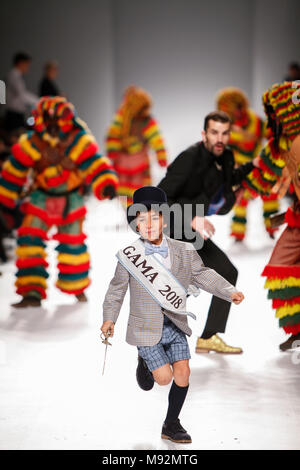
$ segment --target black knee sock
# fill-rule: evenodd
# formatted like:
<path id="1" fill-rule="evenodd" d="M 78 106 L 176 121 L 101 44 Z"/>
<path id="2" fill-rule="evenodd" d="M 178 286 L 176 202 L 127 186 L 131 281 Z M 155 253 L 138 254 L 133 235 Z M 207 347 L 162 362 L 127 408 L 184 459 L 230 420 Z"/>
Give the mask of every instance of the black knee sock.
<path id="1" fill-rule="evenodd" d="M 201 336 L 202 339 L 208 339 L 217 333 L 214 331 L 212 331 L 204 329 L 204 330 Z"/>
<path id="2" fill-rule="evenodd" d="M 166 423 L 175 421 L 178 417 L 182 408 L 184 402 L 188 391 L 189 386 L 182 387 L 177 385 L 174 380 L 171 386 L 168 399 L 169 403 L 167 414 L 165 421 Z"/>

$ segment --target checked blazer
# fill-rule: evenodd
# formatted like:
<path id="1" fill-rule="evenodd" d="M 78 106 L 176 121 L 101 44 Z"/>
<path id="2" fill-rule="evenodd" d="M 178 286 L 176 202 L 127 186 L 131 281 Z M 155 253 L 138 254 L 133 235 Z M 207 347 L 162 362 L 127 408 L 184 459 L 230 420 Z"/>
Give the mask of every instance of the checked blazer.
<path id="1" fill-rule="evenodd" d="M 163 319 L 164 314 L 182 331 L 189 336 L 193 333 L 188 325 L 187 316 L 178 314 L 162 309 L 141 284 L 118 262 L 113 278 L 110 283 L 103 304 L 103 321 L 117 321 L 128 286 L 130 290 L 130 311 L 126 336 L 126 340 L 129 344 L 137 346 L 152 346 L 158 343 L 162 337 Z M 166 236 L 168 247 L 170 251 L 171 267 L 170 271 L 187 290 L 189 285 L 193 285 L 225 300 L 231 303 L 231 295 L 237 289 L 212 269 L 204 266 L 200 257 L 191 244 L 175 240 Z"/>

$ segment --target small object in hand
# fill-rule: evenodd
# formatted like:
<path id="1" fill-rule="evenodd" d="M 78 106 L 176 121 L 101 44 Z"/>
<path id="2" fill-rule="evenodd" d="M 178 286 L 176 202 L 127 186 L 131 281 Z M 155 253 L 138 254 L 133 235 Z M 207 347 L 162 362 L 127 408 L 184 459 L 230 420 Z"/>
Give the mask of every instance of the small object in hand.
<path id="1" fill-rule="evenodd" d="M 112 345 L 108 340 L 109 335 L 110 337 L 110 332 L 107 332 L 107 336 L 104 335 L 106 334 L 101 333 L 100 337 L 102 340 L 102 344 L 105 344 L 105 351 L 104 362 L 103 366 L 102 375 L 104 375 L 105 366 L 106 362 L 107 348 L 108 345 L 112 346 Z"/>

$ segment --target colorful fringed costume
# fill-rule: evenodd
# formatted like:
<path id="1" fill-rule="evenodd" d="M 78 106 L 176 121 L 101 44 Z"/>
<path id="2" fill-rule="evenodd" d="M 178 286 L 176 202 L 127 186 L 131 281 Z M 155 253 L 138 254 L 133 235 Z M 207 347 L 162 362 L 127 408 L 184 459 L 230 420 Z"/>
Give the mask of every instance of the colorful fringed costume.
<path id="1" fill-rule="evenodd" d="M 281 84 L 276 84 L 264 93 L 263 98 L 264 107 L 269 119 L 269 125 L 272 130 L 272 136 L 261 153 L 260 169 L 255 169 L 247 176 L 247 187 L 263 194 L 270 194 L 271 190 L 278 191 L 282 197 L 292 182 L 298 200 L 288 210 L 285 215 L 287 226 L 276 244 L 268 264 L 263 271 L 262 275 L 267 277 L 265 287 L 269 289 L 268 298 L 272 299 L 273 307 L 276 311 L 276 316 L 279 320 L 279 324 L 287 334 L 297 335 L 300 331 L 300 201 L 300 182 L 299 178 L 300 160 L 300 109 L 299 98 L 295 97 L 296 91 L 291 82 L 285 82 Z"/>
<path id="2" fill-rule="evenodd" d="M 148 151 L 151 149 L 156 153 L 158 164 L 163 167 L 167 165 L 167 155 L 162 136 L 156 121 L 150 114 L 150 110 L 152 103 L 151 97 L 142 89 L 131 85 L 125 92 L 123 101 L 115 116 L 112 124 L 108 131 L 106 139 L 106 152 L 113 164 L 119 178 L 119 183 L 118 194 L 127 197 L 127 204 L 131 204 L 134 191 L 142 186 L 151 184 L 150 168 Z"/>
<path id="3" fill-rule="evenodd" d="M 13 209 L 18 199 L 22 196 L 22 191 L 29 175 L 33 183 L 30 194 L 22 206 L 25 216 L 22 224 L 18 231 L 17 247 L 17 293 L 24 297 L 42 299 L 46 297 L 47 280 L 46 243 L 48 237 L 47 232 L 51 226 L 57 225 L 57 233 L 52 237 L 58 241 L 58 279 L 56 285 L 63 292 L 80 296 L 90 283 L 88 275 L 90 264 L 90 257 L 85 242 L 86 236 L 81 229 L 86 211 L 82 194 L 82 185 L 91 185 L 94 193 L 99 200 L 112 195 L 119 182 L 108 158 L 99 154 L 97 144 L 86 125 L 76 115 L 72 104 L 67 102 L 63 97 L 41 98 L 34 113 L 35 122 L 34 129 L 21 136 L 17 144 L 13 145 L 11 155 L 3 166 L 0 182 L 0 203 Z"/>
<path id="4" fill-rule="evenodd" d="M 236 165 L 241 165 L 254 159 L 261 151 L 263 139 L 267 136 L 267 130 L 264 122 L 254 111 L 250 109 L 248 99 L 242 90 L 233 87 L 229 87 L 220 91 L 217 96 L 217 108 L 227 113 L 231 117 L 232 123 L 232 130 L 229 143 L 234 153 Z M 249 201 L 257 197 L 258 193 L 253 190 L 244 189 L 242 196 L 234 207 L 234 214 L 231 226 L 231 235 L 237 240 L 243 240 L 245 236 L 247 219 L 247 208 Z M 275 194 L 269 195 L 260 195 L 263 202 L 263 214 L 265 226 L 268 233 L 272 236 L 276 229 L 270 227 L 270 216 L 278 211 L 278 200 Z"/>

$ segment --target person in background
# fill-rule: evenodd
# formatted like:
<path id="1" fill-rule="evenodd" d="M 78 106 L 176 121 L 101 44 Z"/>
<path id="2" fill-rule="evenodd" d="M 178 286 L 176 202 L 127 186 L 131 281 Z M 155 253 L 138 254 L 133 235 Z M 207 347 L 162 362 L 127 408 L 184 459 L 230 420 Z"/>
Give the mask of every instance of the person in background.
<path id="1" fill-rule="evenodd" d="M 213 224 L 208 220 L 208 216 L 215 214 L 222 215 L 227 214 L 232 208 L 236 201 L 235 191 L 240 187 L 244 179 L 258 164 L 258 157 L 236 168 L 234 166 L 234 158 L 232 150 L 227 146 L 230 138 L 231 126 L 231 119 L 227 114 L 221 111 L 213 111 L 206 116 L 202 133 L 202 141 L 196 143 L 185 150 L 169 165 L 166 175 L 158 185 L 167 195 L 169 205 L 180 204 L 184 212 L 188 205 L 192 206 L 192 214 L 186 212 L 185 223 L 188 223 L 195 233 L 199 232 L 204 241 L 202 249 L 196 248 L 198 254 L 205 266 L 213 269 L 233 285 L 237 283 L 238 271 L 226 255 L 211 239 L 215 231 Z M 225 332 L 231 304 L 223 299 L 213 296 L 205 326 L 201 336 L 197 340 L 196 353 L 207 353 L 214 351 L 224 354 L 242 354 L 242 348 L 230 346 L 217 334 Z M 204 217 L 197 215 L 197 205 L 204 205 Z M 174 228 L 176 220 L 172 220 L 170 228 L 171 238 L 175 236 Z M 185 229 L 180 240 L 192 243 L 185 235 Z"/>
<path id="2" fill-rule="evenodd" d="M 45 96 L 61 96 L 60 90 L 59 89 L 55 81 L 57 77 L 58 73 L 58 66 L 57 62 L 53 61 L 49 61 L 45 64 L 44 71 L 44 75 L 39 84 L 39 95 L 40 97 Z"/>
<path id="3" fill-rule="evenodd" d="M 146 91 L 139 87 L 135 86 L 130 86 L 125 90 L 122 102 L 119 109 L 115 115 L 112 123 L 108 130 L 106 138 L 106 154 L 111 160 L 118 175 L 120 184 L 118 190 L 119 196 L 127 197 L 127 205 L 131 204 L 134 191 L 143 186 L 151 184 L 150 165 L 150 160 L 149 156 L 150 150 L 154 151 L 158 162 L 161 167 L 167 166 L 167 154 L 162 134 L 159 128 L 156 120 L 152 115 L 152 98 Z"/>
<path id="4" fill-rule="evenodd" d="M 286 76 L 284 80 L 287 81 L 293 81 L 300 80 L 300 64 L 297 62 L 291 62 L 288 67 L 288 75 Z"/>
<path id="5" fill-rule="evenodd" d="M 266 123 L 250 108 L 248 97 L 241 89 L 234 87 L 228 87 L 218 91 L 216 102 L 217 109 L 227 113 L 230 116 L 232 123 L 229 145 L 234 154 L 235 164 L 236 167 L 253 160 L 261 151 L 264 138 L 268 138 L 268 131 L 266 127 Z M 247 209 L 249 202 L 256 198 L 258 194 L 253 188 L 245 189 L 240 192 L 238 200 L 233 209 L 233 215 L 231 227 L 231 235 L 237 242 L 243 241 L 246 233 L 247 221 Z M 274 239 L 274 233 L 279 229 L 271 227 L 270 216 L 279 211 L 279 204 L 276 193 L 269 195 L 261 195 L 263 206 L 263 215 L 265 228 L 270 237 Z"/>
<path id="6" fill-rule="evenodd" d="M 31 58 L 27 53 L 19 52 L 14 56 L 12 69 L 9 72 L 5 81 L 6 85 L 6 111 L 4 119 L 4 128 L 9 133 L 17 129 L 26 127 L 25 119 L 28 108 L 32 108 L 38 103 L 38 97 L 34 94 L 28 91 L 23 77 L 28 73 L 31 62 Z"/>

